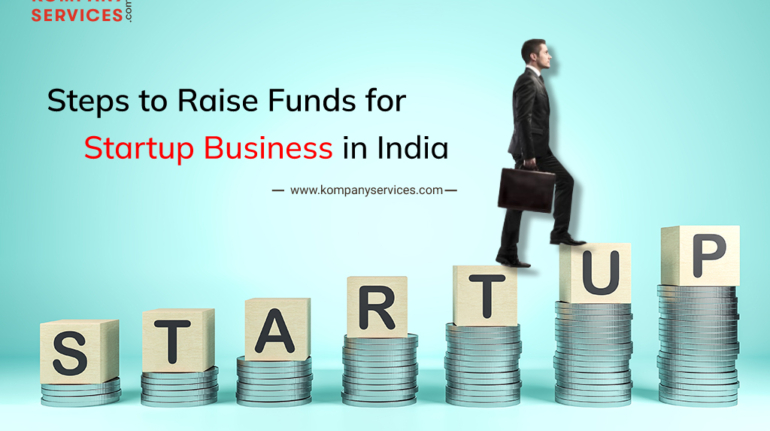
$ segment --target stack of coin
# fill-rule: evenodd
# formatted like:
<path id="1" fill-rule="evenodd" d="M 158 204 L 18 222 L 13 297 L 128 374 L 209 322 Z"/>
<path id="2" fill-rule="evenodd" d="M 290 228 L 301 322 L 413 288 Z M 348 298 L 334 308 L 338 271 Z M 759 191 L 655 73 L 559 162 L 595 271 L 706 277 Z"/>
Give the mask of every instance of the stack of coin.
<path id="1" fill-rule="evenodd" d="M 142 389 L 141 400 L 142 405 L 153 407 L 192 407 L 216 403 L 218 387 L 217 380 L 218 369 L 215 365 L 204 372 L 142 372 L 141 385 Z"/>
<path id="2" fill-rule="evenodd" d="M 236 398 L 239 405 L 250 407 L 289 407 L 307 404 L 312 401 L 311 394 L 313 377 L 312 372 L 312 360 L 309 356 L 305 361 L 246 361 L 244 355 L 237 359 L 237 372 L 238 376 Z"/>
<path id="3" fill-rule="evenodd" d="M 661 347 L 657 361 L 660 379 L 659 394 L 660 401 L 668 404 L 695 407 L 726 407 L 736 405 L 739 385 L 735 363 L 739 350 L 737 335 L 737 300 L 735 287 L 692 287 L 660 285 L 658 289 L 660 318 L 659 323 L 659 336 Z"/>
<path id="4" fill-rule="evenodd" d="M 344 338 L 343 361 L 344 366 L 342 399 L 344 404 L 362 407 L 394 407 L 414 404 L 416 400 L 418 367 L 416 357 L 416 349 L 418 345 L 418 337 L 414 333 L 405 338 Z"/>
<path id="5" fill-rule="evenodd" d="M 557 348 L 554 359 L 556 386 L 555 398 L 557 402 L 566 405 L 585 407 L 617 407 L 630 405 L 632 383 L 629 362 L 632 353 L 631 330 L 631 304 L 585 304 L 561 302 L 556 301 L 556 334 Z"/>
<path id="6" fill-rule="evenodd" d="M 45 406 L 56 407 L 85 407 L 98 406 L 113 403 L 119 400 L 121 395 L 120 380 L 118 377 L 101 384 L 42 384 L 41 389 L 42 395 L 41 404 Z"/>
<path id="7" fill-rule="evenodd" d="M 520 403 L 520 372 L 518 363 L 522 348 L 520 337 L 520 326 L 477 327 L 465 326 L 456 326 L 452 323 L 447 323 L 446 330 L 447 352 L 445 357 L 446 387 L 446 402 L 453 405 L 469 407 L 500 407 L 513 406 Z"/>

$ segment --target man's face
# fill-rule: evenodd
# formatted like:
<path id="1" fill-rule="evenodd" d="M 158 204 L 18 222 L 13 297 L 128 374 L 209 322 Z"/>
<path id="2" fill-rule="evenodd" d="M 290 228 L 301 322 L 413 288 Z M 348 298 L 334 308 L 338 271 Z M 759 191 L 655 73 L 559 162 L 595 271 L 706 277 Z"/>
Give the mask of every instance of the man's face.
<path id="1" fill-rule="evenodd" d="M 549 53 L 546 44 L 541 44 L 540 48 L 540 52 L 537 57 L 536 62 L 537 66 L 541 69 L 550 69 L 550 61 L 552 57 Z"/>

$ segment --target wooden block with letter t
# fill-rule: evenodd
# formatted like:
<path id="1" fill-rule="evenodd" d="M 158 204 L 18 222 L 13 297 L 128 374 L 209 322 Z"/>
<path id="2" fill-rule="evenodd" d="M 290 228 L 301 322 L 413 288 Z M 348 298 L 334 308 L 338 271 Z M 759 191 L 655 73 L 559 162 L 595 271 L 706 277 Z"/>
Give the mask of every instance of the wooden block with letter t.
<path id="1" fill-rule="evenodd" d="M 589 243 L 581 246 L 574 246 L 560 245 L 559 253 L 560 275 L 559 279 L 560 291 L 560 301 L 571 303 L 631 303 L 631 244 L 625 243 Z"/>
<path id="2" fill-rule="evenodd" d="M 256 298 L 245 301 L 245 360 L 250 361 L 305 361 L 310 355 L 310 328 L 311 302 L 310 298 Z"/>
<path id="3" fill-rule="evenodd" d="M 142 318 L 142 364 L 143 372 L 202 372 L 214 366 L 215 340 L 215 310 L 211 308 L 200 308 L 198 309 L 158 309 L 144 312 Z"/>
<path id="4" fill-rule="evenodd" d="M 40 324 L 40 384 L 100 384 L 119 376 L 119 320 L 59 320 Z"/>
<path id="5" fill-rule="evenodd" d="M 347 277 L 347 337 L 352 338 L 404 338 L 408 336 L 407 319 L 407 277 Z"/>
<path id="6" fill-rule="evenodd" d="M 740 286 L 740 226 L 675 226 L 661 229 L 661 284 L 681 286 Z"/>
<path id="7" fill-rule="evenodd" d="M 517 269 L 501 266 L 453 266 L 453 323 L 458 326 L 517 326 Z"/>

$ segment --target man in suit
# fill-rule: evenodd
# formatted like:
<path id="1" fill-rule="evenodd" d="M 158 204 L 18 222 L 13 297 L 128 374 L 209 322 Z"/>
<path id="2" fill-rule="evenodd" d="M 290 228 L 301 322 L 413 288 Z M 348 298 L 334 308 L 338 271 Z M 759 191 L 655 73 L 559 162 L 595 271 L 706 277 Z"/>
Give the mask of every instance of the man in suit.
<path id="1" fill-rule="evenodd" d="M 523 45 L 521 53 L 526 65 L 525 72 L 518 77 L 513 90 L 513 103 L 514 133 L 510 142 L 508 152 L 512 154 L 516 168 L 533 169 L 556 174 L 555 199 L 553 214 L 555 221 L 550 244 L 582 245 L 586 242 L 573 240 L 568 232 L 571 210 L 573 186 L 573 178 L 552 153 L 549 147 L 549 120 L 550 108 L 548 95 L 541 73 L 543 69 L 549 69 L 551 57 L 544 39 L 527 40 Z M 517 247 L 522 211 L 507 209 L 502 235 L 501 244 L 496 261 L 506 266 L 526 268 L 532 266 L 519 260 Z"/>

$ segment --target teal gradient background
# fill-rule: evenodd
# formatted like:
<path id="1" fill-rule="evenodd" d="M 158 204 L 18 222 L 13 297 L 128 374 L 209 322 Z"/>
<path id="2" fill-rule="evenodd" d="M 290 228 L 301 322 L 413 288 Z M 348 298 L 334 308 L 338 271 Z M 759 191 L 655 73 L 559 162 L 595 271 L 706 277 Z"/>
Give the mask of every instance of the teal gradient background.
<path id="1" fill-rule="evenodd" d="M 0 147 L 0 288 L 3 293 L 0 406 L 10 424 L 81 417 L 87 420 L 126 415 L 119 427 L 161 427 L 177 419 L 202 426 L 239 425 L 254 414 L 233 405 L 234 358 L 243 354 L 244 300 L 254 297 L 312 297 L 316 403 L 300 410 L 302 424 L 353 428 L 367 412 L 341 406 L 338 400 L 341 338 L 345 332 L 345 281 L 349 275 L 404 275 L 409 277 L 409 330 L 420 335 L 421 401 L 416 408 L 389 412 L 400 427 L 435 426 L 450 428 L 482 424 L 537 424 L 556 414 L 553 425 L 569 423 L 569 412 L 583 426 L 598 412 L 562 407 L 552 402 L 553 304 L 558 298 L 558 252 L 547 240 L 553 222 L 549 215 L 524 214 L 521 256 L 535 267 L 519 274 L 519 317 L 524 345 L 522 406 L 488 413 L 442 405 L 442 359 L 445 350 L 444 324 L 451 320 L 451 265 L 494 264 L 504 213 L 496 204 L 500 168 L 514 165 L 506 150 L 512 130 L 511 89 L 524 67 L 519 52 L 524 39 L 544 37 L 554 58 L 544 75 L 552 105 L 552 148 L 577 181 L 571 231 L 577 238 L 595 242 L 630 242 L 633 256 L 634 405 L 602 414 L 614 420 L 634 415 L 640 428 L 661 414 L 682 425 L 696 419 L 703 426 L 748 425 L 768 399 L 767 289 L 764 281 L 768 218 L 765 123 L 770 90 L 766 75 L 770 61 L 764 53 L 770 4 L 757 1 L 597 1 L 481 2 L 397 1 L 380 2 L 135 0 L 133 23 L 32 23 L 32 1 L 4 1 L 0 7 L 0 120 L 5 141 Z M 675 225 L 741 225 L 740 341 L 741 405 L 733 409 L 705 412 L 670 408 L 656 402 L 657 307 L 656 286 L 660 280 L 660 228 Z M 222 368 L 221 405 L 182 412 L 137 411 L 141 350 L 141 311 L 162 307 L 215 307 L 217 316 L 217 364 Z M 66 318 L 120 318 L 123 401 L 111 407 L 63 412 L 40 408 L 37 368 L 39 323 Z M 230 141 L 331 141 L 335 157 L 329 160 L 204 160 L 202 139 L 211 133 Z M 191 141 L 196 155 L 181 166 L 166 160 L 86 160 L 83 140 L 92 134 L 127 141 Z M 285 88 L 287 94 L 329 94 L 335 89 L 357 96 L 355 113 L 267 112 L 268 89 Z M 313 197 L 271 193 L 270 188 L 321 186 L 437 186 L 460 191 L 438 196 Z M 175 105 L 178 88 L 195 88 L 199 93 L 256 94 L 259 112 L 178 113 Z M 54 87 L 86 94 L 127 94 L 132 108 L 124 113 L 49 112 L 47 94 Z M 419 135 L 450 143 L 448 160 L 378 160 L 374 155 L 378 136 L 406 143 Z M 407 94 L 402 112 L 366 112 L 364 94 L 372 86 L 381 94 Z M 142 113 L 137 96 L 143 90 L 168 97 L 170 107 L 163 113 Z M 345 160 L 342 155 L 343 136 L 370 144 L 368 160 Z M 261 413 L 267 422 L 280 420 L 276 412 Z"/>

